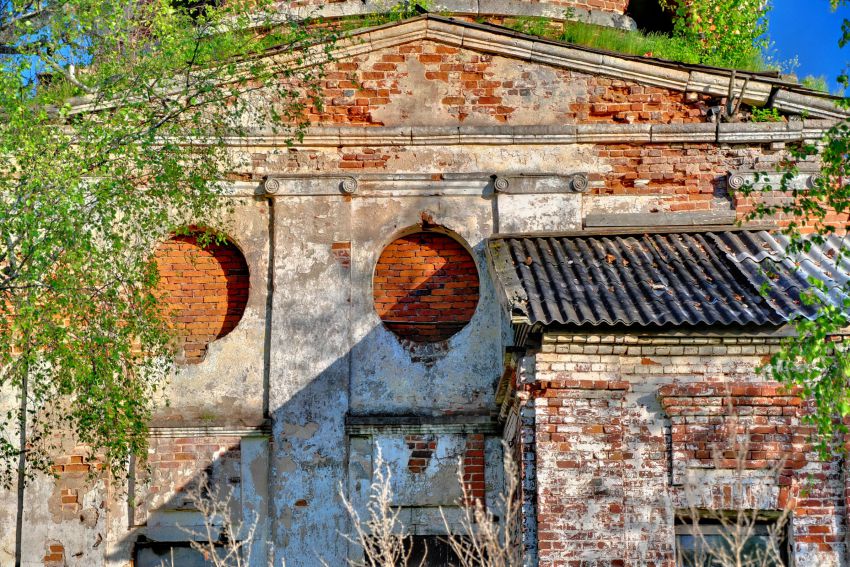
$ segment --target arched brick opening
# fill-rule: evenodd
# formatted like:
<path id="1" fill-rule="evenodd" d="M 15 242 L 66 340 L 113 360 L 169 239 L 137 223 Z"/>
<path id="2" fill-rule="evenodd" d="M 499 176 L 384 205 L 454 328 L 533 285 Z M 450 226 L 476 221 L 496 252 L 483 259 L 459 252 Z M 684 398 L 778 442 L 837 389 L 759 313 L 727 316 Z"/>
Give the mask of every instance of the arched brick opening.
<path id="1" fill-rule="evenodd" d="M 384 248 L 377 264 L 373 281 L 374 302 L 378 315 L 387 327 L 401 338 L 420 343 L 444 341 L 462 329 L 471 320 L 479 299 L 479 277 L 474 258 L 457 240 L 441 232 L 422 231 L 400 237 Z"/>
<path id="2" fill-rule="evenodd" d="M 205 246 L 199 244 L 197 234 L 173 236 L 159 246 L 154 256 L 160 276 L 159 290 L 167 305 L 171 322 L 179 341 L 178 358 L 190 363 L 197 363 L 203 360 L 209 343 L 226 335 L 233 330 L 241 319 L 247 303 L 249 290 L 249 270 L 242 252 L 232 243 L 211 243 Z"/>

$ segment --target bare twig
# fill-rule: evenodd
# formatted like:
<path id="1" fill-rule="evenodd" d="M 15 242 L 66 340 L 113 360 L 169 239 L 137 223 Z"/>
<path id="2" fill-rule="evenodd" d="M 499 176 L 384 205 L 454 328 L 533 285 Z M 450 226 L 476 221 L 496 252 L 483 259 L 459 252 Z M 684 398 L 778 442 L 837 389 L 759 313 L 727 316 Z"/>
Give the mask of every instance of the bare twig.
<path id="1" fill-rule="evenodd" d="M 461 503 L 460 533 L 453 533 L 445 514 L 441 508 L 441 515 L 448 535 L 446 539 L 451 548 L 458 558 L 462 567 L 515 567 L 522 564 L 522 551 L 518 537 L 521 524 L 521 505 L 518 468 L 513 458 L 509 447 L 504 443 L 504 490 L 497 499 L 496 511 L 502 514 L 505 522 L 499 522 L 499 516 L 487 507 L 481 499 L 474 498 L 464 478 L 462 460 L 459 467 L 458 477 L 463 493 Z"/>
<path id="2" fill-rule="evenodd" d="M 366 505 L 367 518 L 362 518 L 352 502 L 347 497 L 341 486 L 339 493 L 352 524 L 353 530 L 352 534 L 341 534 L 345 539 L 363 551 L 363 560 L 349 559 L 349 565 L 359 567 L 387 567 L 406 566 L 410 560 L 412 549 L 405 527 L 399 519 L 400 511 L 392 506 L 391 472 L 388 465 L 383 459 L 379 448 L 376 455 L 373 478 L 369 491 L 369 499 Z M 424 566 L 424 556 L 419 566 Z"/>
<path id="3" fill-rule="evenodd" d="M 188 493 L 189 499 L 203 518 L 202 532 L 184 528 L 182 530 L 192 537 L 191 546 L 204 556 L 205 560 L 211 562 L 214 567 L 247 567 L 250 563 L 251 544 L 254 539 L 257 527 L 257 517 L 247 524 L 242 520 L 234 518 L 231 512 L 232 490 L 223 495 L 210 486 L 209 479 L 203 474 L 197 484 Z"/>

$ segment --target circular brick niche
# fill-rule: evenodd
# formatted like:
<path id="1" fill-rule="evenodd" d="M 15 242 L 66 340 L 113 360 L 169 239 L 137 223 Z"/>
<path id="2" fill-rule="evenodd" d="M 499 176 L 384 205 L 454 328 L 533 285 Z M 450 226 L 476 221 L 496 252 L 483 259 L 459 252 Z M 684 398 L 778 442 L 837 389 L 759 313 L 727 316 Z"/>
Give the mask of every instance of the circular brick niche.
<path id="1" fill-rule="evenodd" d="M 154 256 L 160 275 L 159 290 L 169 312 L 170 321 L 179 341 L 178 357 L 189 363 L 197 363 L 203 360 L 209 343 L 226 335 L 234 329 L 242 317 L 247 303 L 249 290 L 249 270 L 242 252 L 232 243 L 199 245 L 196 235 L 174 236 L 160 245 Z"/>
<path id="2" fill-rule="evenodd" d="M 401 338 L 420 343 L 431 343 L 446 340 L 464 327 L 472 317 L 479 299 L 479 276 L 474 259 L 460 243 L 446 234 L 435 232 L 418 232 L 397 239 L 384 249 L 377 264 L 373 282 L 374 301 L 377 312 L 385 326 Z"/>

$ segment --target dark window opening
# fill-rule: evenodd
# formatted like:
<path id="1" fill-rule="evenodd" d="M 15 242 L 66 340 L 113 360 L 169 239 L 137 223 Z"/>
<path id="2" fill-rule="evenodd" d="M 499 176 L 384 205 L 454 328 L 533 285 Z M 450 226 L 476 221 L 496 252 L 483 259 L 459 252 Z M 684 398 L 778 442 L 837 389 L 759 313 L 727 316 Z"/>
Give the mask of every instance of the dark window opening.
<path id="1" fill-rule="evenodd" d="M 134 562 L 134 567 L 214 567 L 216 563 L 204 553 L 193 548 L 190 542 L 163 542 L 141 541 L 136 544 Z M 227 549 L 216 544 L 215 548 L 220 559 L 224 558 L 227 554 Z"/>
<path id="2" fill-rule="evenodd" d="M 758 565 L 766 567 L 784 567 L 789 565 L 789 543 L 787 523 L 781 523 L 774 519 L 753 516 L 747 513 L 739 515 L 735 512 L 731 512 L 723 519 L 707 519 L 701 518 L 695 522 L 690 519 L 684 519 L 676 524 L 676 567 L 717 567 L 741 560 L 746 564 Z"/>
<path id="3" fill-rule="evenodd" d="M 410 536 L 407 540 L 407 544 L 410 545 L 410 557 L 406 564 L 409 565 L 428 567 L 459 567 L 461 563 L 458 557 L 452 549 L 445 536 Z"/>
<path id="4" fill-rule="evenodd" d="M 673 18 L 674 14 L 672 10 L 663 8 L 660 4 L 658 0 L 631 0 L 625 14 L 634 19 L 639 29 L 644 32 L 669 33 L 673 31 Z"/>
<path id="5" fill-rule="evenodd" d="M 189 15 L 192 19 L 197 21 L 199 18 L 205 15 L 208 8 L 220 7 L 222 4 L 222 0 L 171 0 L 171 5 L 176 9 L 184 12 Z"/>

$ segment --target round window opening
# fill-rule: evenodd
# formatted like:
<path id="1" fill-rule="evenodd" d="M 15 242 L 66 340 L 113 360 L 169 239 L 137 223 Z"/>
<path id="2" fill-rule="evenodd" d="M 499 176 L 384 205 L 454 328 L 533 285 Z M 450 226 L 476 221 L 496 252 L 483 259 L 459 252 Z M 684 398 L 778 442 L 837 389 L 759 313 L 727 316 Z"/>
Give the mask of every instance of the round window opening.
<path id="1" fill-rule="evenodd" d="M 384 325 L 401 338 L 420 343 L 431 343 L 445 340 L 457 333 L 471 320 L 479 299 L 479 276 L 474 259 L 460 243 L 446 234 L 435 232 L 418 232 L 397 239 L 384 249 L 376 267 L 373 283 L 375 308 Z"/>
<path id="2" fill-rule="evenodd" d="M 158 290 L 166 304 L 171 325 L 178 341 L 178 360 L 196 364 L 204 359 L 209 343 L 230 333 L 237 325 L 244 314 L 249 292 L 249 270 L 242 252 L 231 242 L 220 243 L 212 242 L 202 247 L 196 234 L 174 236 L 160 245 L 154 255 L 160 277 Z"/>

